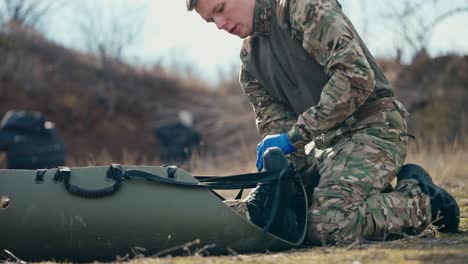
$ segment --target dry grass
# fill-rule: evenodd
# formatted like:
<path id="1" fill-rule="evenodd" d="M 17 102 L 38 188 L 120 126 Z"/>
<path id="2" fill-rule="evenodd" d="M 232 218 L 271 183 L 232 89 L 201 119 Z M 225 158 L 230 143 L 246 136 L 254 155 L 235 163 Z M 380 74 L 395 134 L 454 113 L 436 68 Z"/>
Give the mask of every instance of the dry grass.
<path id="1" fill-rule="evenodd" d="M 458 246 L 449 249 L 443 248 L 425 250 L 417 249 L 391 249 L 377 248 L 355 249 L 334 249 L 330 250 L 316 249 L 293 251 L 287 253 L 255 255 L 248 255 L 221 257 L 183 257 L 155 259 L 136 259 L 130 263 L 173 263 L 177 264 L 194 263 L 207 263 L 214 264 L 237 263 L 269 263 L 273 264 L 278 263 L 292 264 L 313 263 L 348 263 L 352 264 L 365 263 L 389 263 L 393 264 L 402 263 L 465 263 L 467 255 L 465 243 L 465 248 Z"/>

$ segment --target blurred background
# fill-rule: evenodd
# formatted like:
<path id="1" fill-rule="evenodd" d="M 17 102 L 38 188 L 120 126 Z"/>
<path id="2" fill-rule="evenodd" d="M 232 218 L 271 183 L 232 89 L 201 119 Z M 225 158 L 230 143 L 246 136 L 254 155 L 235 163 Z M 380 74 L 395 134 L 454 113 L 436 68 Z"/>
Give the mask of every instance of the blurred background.
<path id="1" fill-rule="evenodd" d="M 63 163 L 70 166 L 107 165 L 112 162 L 116 163 L 153 165 L 176 164 L 192 172 L 227 174 L 254 170 L 256 144 L 260 139 L 257 133 L 252 108 L 238 83 L 239 53 L 242 40 L 219 30 L 213 25 L 208 25 L 193 12 L 186 12 L 184 0 L 85 0 L 77 1 L 55 0 L 1 0 L 0 8 L 0 113 L 3 117 L 4 139 L 0 139 L 0 168 L 7 168 L 13 143 L 37 137 L 41 140 L 39 146 L 24 143 L 11 157 L 24 157 L 23 153 L 30 153 L 36 161 L 46 153 L 63 154 Z M 456 166 L 457 174 L 467 170 L 468 100 L 468 0 L 439 1 L 435 0 L 341 0 L 343 7 L 390 80 L 398 97 L 410 111 L 409 132 L 417 136 L 411 143 L 409 161 L 425 164 L 435 173 L 450 173 Z M 30 128 L 36 125 L 47 131 L 47 136 L 37 136 Z"/>

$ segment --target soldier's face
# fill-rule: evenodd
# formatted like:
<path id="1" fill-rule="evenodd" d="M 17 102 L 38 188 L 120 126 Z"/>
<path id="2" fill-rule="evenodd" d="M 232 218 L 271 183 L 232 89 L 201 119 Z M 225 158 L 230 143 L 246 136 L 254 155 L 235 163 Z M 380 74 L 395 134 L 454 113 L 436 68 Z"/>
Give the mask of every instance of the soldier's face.
<path id="1" fill-rule="evenodd" d="M 206 21 L 215 23 L 219 30 L 224 30 L 231 34 L 239 36 L 241 38 L 245 38 L 252 34 L 253 30 L 253 25 L 255 4 L 255 0 L 198 0 L 195 9 L 200 16 Z"/>

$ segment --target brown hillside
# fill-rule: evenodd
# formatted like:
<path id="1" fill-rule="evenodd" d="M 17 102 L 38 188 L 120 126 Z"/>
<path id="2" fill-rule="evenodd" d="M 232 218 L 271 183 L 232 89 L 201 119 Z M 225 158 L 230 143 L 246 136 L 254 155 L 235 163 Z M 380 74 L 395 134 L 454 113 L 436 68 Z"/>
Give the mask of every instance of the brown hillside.
<path id="1" fill-rule="evenodd" d="M 463 141 L 468 132 L 468 56 L 444 56 L 436 58 L 430 58 L 423 53 L 416 57 L 412 64 L 402 67 L 394 84 L 398 96 L 409 109 L 412 113 L 409 122 L 409 127 L 410 131 L 416 134 L 424 141 L 432 142 L 436 139 L 443 144 L 448 143 L 452 143 L 457 140 Z"/>
<path id="2" fill-rule="evenodd" d="M 7 33 L 0 33 L 0 57 L 4 59 L 0 69 L 0 114 L 12 109 L 36 110 L 43 112 L 47 119 L 54 121 L 61 136 L 65 139 L 68 159 L 75 165 L 85 165 L 91 156 L 97 156 L 104 151 L 116 162 L 121 161 L 123 152 L 136 154 L 135 161 L 145 159 L 150 161 L 158 155 L 158 147 L 151 130 L 161 122 L 176 118 L 179 110 L 190 110 L 194 115 L 195 127 L 201 130 L 205 138 L 211 139 L 208 143 L 209 149 L 216 151 L 220 139 L 233 145 L 238 145 L 246 138 L 239 133 L 246 126 L 252 126 L 245 130 L 255 135 L 253 121 L 246 125 L 244 116 L 250 114 L 250 107 L 247 111 L 238 105 L 236 96 L 223 96 L 219 93 L 208 90 L 201 83 L 194 81 L 182 81 L 161 71 L 150 71 L 136 69 L 118 61 L 113 61 L 105 66 L 101 65 L 95 57 L 70 50 L 45 40 L 38 33 L 15 29 Z"/>

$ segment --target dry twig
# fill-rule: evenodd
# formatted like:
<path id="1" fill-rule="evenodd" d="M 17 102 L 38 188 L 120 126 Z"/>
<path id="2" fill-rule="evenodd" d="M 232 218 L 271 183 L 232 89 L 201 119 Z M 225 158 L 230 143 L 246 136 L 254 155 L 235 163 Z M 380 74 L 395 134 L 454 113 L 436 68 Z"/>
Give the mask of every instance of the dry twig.
<path id="1" fill-rule="evenodd" d="M 5 263 L 15 263 L 24 264 L 28 263 L 22 260 L 16 256 L 11 252 L 5 249 L 4 251 L 7 255 L 7 259 L 8 257 L 10 258 L 12 258 L 16 261 L 14 262 L 8 261 Z"/>
<path id="2" fill-rule="evenodd" d="M 196 240 L 177 246 L 166 249 L 159 252 L 151 256 L 154 257 L 159 257 L 168 254 L 168 253 L 180 250 L 185 250 L 185 251 L 189 250 L 189 248 L 195 245 L 200 245 L 201 242 L 200 239 L 196 239 Z"/>

